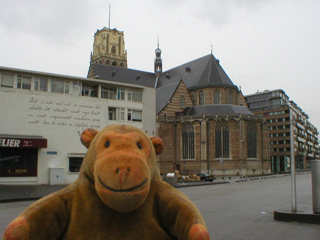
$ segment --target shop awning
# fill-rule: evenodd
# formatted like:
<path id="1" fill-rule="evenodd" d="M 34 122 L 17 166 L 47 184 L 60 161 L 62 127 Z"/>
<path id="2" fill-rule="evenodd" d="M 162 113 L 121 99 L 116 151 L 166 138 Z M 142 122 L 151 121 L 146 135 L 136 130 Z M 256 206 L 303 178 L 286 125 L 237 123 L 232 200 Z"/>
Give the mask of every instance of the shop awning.
<path id="1" fill-rule="evenodd" d="M 47 148 L 47 139 L 41 136 L 20 135 L 14 135 L 0 134 L 0 147 L 20 148 Z"/>

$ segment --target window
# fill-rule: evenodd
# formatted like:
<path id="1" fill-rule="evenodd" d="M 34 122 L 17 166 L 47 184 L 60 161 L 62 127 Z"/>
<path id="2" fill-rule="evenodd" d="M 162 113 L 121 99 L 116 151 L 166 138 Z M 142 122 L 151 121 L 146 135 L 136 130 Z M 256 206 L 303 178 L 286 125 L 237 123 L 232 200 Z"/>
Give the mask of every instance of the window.
<path id="1" fill-rule="evenodd" d="M 39 77 L 41 78 L 36 78 L 34 84 L 34 90 L 41 91 L 47 91 L 48 87 L 48 80 L 49 79 L 45 78 Z"/>
<path id="2" fill-rule="evenodd" d="M 13 80 L 14 76 L 15 75 L 11 74 L 2 73 L 1 76 L 1 87 L 8 87 L 13 88 Z"/>
<path id="3" fill-rule="evenodd" d="M 256 158 L 257 156 L 257 136 L 256 130 L 254 124 L 249 124 L 247 130 L 247 142 L 248 158 Z"/>
<path id="4" fill-rule="evenodd" d="M 128 101 L 130 101 L 142 102 L 142 92 L 137 90 L 128 90 L 128 95 L 127 93 Z"/>
<path id="5" fill-rule="evenodd" d="M 72 172 L 79 172 L 83 161 L 83 157 L 69 157 L 69 171 Z"/>
<path id="6" fill-rule="evenodd" d="M 68 82 L 64 82 L 64 93 L 68 94 L 69 92 L 70 94 L 70 84 Z"/>
<path id="7" fill-rule="evenodd" d="M 109 107 L 108 109 L 109 115 L 109 120 L 116 120 L 116 108 Z"/>
<path id="8" fill-rule="evenodd" d="M 33 176 L 37 176 L 38 156 L 38 149 L 34 148 L 19 148 L 5 147 L 1 147 L 0 176 L 1 177 L 18 177 Z"/>
<path id="9" fill-rule="evenodd" d="M 123 88 L 118 88 L 118 100 L 125 100 L 125 89 Z"/>
<path id="10" fill-rule="evenodd" d="M 97 90 L 96 92 L 97 86 L 95 85 L 90 85 L 82 84 L 82 96 L 86 96 L 95 97 L 97 96 Z"/>
<path id="11" fill-rule="evenodd" d="M 215 147 L 216 151 L 215 156 L 217 158 L 229 158 L 229 130 L 227 124 L 223 123 L 224 124 L 220 124 L 216 127 L 215 134 Z"/>
<path id="12" fill-rule="evenodd" d="M 116 54 L 117 49 L 116 46 L 112 46 L 111 52 L 112 54 Z"/>
<path id="13" fill-rule="evenodd" d="M 233 104 L 233 94 L 231 90 L 230 90 L 228 94 L 228 104 Z"/>
<path id="14" fill-rule="evenodd" d="M 180 97 L 180 108 L 185 108 L 185 98 L 182 94 Z"/>
<path id="15" fill-rule="evenodd" d="M 204 92 L 201 90 L 199 93 L 199 105 L 204 105 L 205 104 L 204 97 Z"/>
<path id="16" fill-rule="evenodd" d="M 132 121 L 141 122 L 142 120 L 142 111 L 136 110 L 128 109 L 127 115 L 127 119 L 128 121 Z"/>
<path id="17" fill-rule="evenodd" d="M 17 82 L 17 88 L 24 89 L 29 89 L 30 91 L 31 87 L 31 78 L 30 76 L 26 76 L 18 75 Z"/>
<path id="18" fill-rule="evenodd" d="M 194 141 L 194 129 L 191 123 L 188 123 L 184 125 L 182 135 L 182 143 L 183 159 L 194 159 L 195 157 L 195 153 L 194 155 L 195 150 Z"/>
<path id="19" fill-rule="evenodd" d="M 116 98 L 115 97 L 115 93 L 116 89 L 115 88 L 111 88 L 103 87 L 101 89 L 101 98 L 112 99 Z"/>
<path id="20" fill-rule="evenodd" d="M 123 121 L 125 120 L 125 108 L 117 108 L 118 114 L 118 119 L 116 120 Z"/>
<path id="21" fill-rule="evenodd" d="M 64 93 L 69 93 L 69 88 L 69 84 L 66 84 L 67 86 L 65 90 L 65 82 L 62 80 L 51 79 L 51 92 Z M 67 90 L 68 92 L 66 92 Z"/>
<path id="22" fill-rule="evenodd" d="M 217 88 L 214 92 L 214 104 L 221 104 L 220 97 L 220 92 Z"/>

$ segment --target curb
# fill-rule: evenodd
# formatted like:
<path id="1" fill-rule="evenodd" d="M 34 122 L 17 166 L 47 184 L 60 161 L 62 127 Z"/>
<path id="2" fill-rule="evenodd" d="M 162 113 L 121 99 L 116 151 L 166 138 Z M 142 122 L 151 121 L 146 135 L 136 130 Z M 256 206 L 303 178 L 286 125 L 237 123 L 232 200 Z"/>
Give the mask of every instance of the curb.
<path id="1" fill-rule="evenodd" d="M 285 211 L 279 212 L 281 211 L 274 211 L 274 220 L 278 221 L 289 222 L 307 223 L 312 224 L 320 224 L 320 214 L 314 213 L 293 212 Z"/>
<path id="2" fill-rule="evenodd" d="M 16 202 L 25 201 L 33 201 L 41 199 L 42 198 L 46 196 L 42 196 L 40 197 L 31 197 L 27 198 L 29 197 L 19 198 L 14 198 L 0 199 L 0 203 Z"/>
<path id="3" fill-rule="evenodd" d="M 229 183 L 231 182 L 223 182 L 207 183 L 203 183 L 199 182 L 201 183 L 190 184 L 186 184 L 172 185 L 173 187 L 178 188 L 190 187 L 199 186 L 215 185 L 220 184 L 224 184 Z"/>

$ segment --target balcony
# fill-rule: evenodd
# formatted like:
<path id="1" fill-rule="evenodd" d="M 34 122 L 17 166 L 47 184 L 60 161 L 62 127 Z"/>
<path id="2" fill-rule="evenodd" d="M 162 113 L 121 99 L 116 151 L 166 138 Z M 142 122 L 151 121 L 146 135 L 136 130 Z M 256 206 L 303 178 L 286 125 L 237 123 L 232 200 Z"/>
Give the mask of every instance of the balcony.
<path id="1" fill-rule="evenodd" d="M 298 128 L 305 130 L 305 128 L 301 123 L 297 122 L 296 125 Z"/>
<path id="2" fill-rule="evenodd" d="M 306 140 L 299 136 L 298 136 L 297 140 L 304 143 L 306 142 Z"/>
<path id="3" fill-rule="evenodd" d="M 313 143 L 309 141 L 307 141 L 307 143 L 309 146 L 313 146 Z"/>

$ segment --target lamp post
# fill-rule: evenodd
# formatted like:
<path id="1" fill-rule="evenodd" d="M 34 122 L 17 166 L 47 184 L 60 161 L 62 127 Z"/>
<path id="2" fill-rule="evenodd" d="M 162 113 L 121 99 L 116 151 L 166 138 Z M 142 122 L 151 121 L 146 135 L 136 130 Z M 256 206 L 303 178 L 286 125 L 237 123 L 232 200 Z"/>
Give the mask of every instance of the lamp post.
<path id="1" fill-rule="evenodd" d="M 296 192 L 296 182 L 295 165 L 294 146 L 294 129 L 293 122 L 294 124 L 293 117 L 293 112 L 291 108 L 290 111 L 290 143 L 291 161 L 291 190 L 292 208 L 292 212 L 297 212 Z"/>

